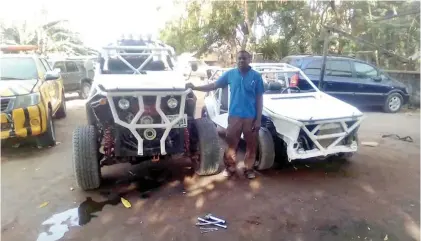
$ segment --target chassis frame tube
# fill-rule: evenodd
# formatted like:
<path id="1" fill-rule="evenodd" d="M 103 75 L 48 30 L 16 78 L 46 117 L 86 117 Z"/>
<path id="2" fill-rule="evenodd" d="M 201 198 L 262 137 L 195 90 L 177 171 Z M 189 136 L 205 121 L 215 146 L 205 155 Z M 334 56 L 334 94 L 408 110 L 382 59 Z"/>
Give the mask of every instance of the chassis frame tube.
<path id="1" fill-rule="evenodd" d="M 130 130 L 130 132 L 134 135 L 138 142 L 138 155 L 143 157 L 143 140 L 139 134 L 135 129 L 157 128 L 161 128 L 165 129 L 164 133 L 160 140 L 160 145 L 161 155 L 166 155 L 165 141 L 174 125 L 184 118 L 186 96 L 191 92 L 191 88 L 181 92 L 177 91 L 169 92 L 161 92 L 141 91 L 119 92 L 101 92 L 102 95 L 106 97 L 110 107 L 113 117 L 115 123 L 120 125 Z M 127 123 L 121 120 L 118 116 L 116 106 L 112 98 L 115 97 L 126 97 L 124 96 L 137 97 L 139 106 L 139 110 L 136 114 L 131 123 Z M 151 95 L 156 96 L 156 109 L 158 113 L 164 122 L 163 124 L 135 124 L 140 118 L 144 111 L 144 107 L 143 98 L 144 95 Z M 168 118 L 163 112 L 160 107 L 161 103 L 161 98 L 170 95 L 181 95 L 180 110 L 178 114 L 177 118 L 171 121 Z"/>

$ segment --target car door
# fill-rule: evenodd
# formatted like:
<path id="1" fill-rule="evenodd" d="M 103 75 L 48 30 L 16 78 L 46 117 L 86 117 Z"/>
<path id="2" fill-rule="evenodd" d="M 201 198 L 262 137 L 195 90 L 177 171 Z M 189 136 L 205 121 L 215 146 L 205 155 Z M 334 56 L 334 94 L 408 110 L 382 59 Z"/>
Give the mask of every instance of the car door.
<path id="1" fill-rule="evenodd" d="M 355 97 L 355 93 L 358 88 L 361 84 L 356 78 L 353 78 L 352 66 L 350 61 L 346 59 L 328 59 L 326 63 L 326 67 L 324 80 L 323 87 L 323 91 L 339 99 L 351 104 L 357 104 L 358 100 Z"/>
<path id="2" fill-rule="evenodd" d="M 321 71 L 322 61 L 321 59 L 313 59 L 308 62 L 307 61 L 305 66 L 303 66 L 303 71 L 312 82 L 318 87 L 319 84 Z M 299 85 L 300 90 L 309 90 L 313 88 L 305 81 L 299 81 Z"/>
<path id="3" fill-rule="evenodd" d="M 61 102 L 61 86 L 60 79 L 56 79 L 58 80 L 51 80 L 51 83 L 54 89 L 54 95 L 57 100 L 59 106 Z M 46 70 L 49 71 L 53 71 L 50 65 L 45 59 L 41 58 L 40 59 L 41 61 L 44 65 Z"/>
<path id="4" fill-rule="evenodd" d="M 68 82 L 71 89 L 72 90 L 76 90 L 80 89 L 80 82 L 83 77 L 83 73 L 79 68 L 75 62 L 71 61 L 65 61 L 65 66 L 66 66 Z"/>
<path id="5" fill-rule="evenodd" d="M 70 80 L 69 82 L 69 76 L 67 72 L 66 66 L 64 61 L 58 61 L 54 63 L 53 68 L 54 69 L 60 69 L 60 74 L 63 80 L 64 89 L 67 91 L 75 90 L 74 89 L 74 85 L 73 87 Z"/>
<path id="6" fill-rule="evenodd" d="M 46 81 L 45 79 L 45 75 L 47 71 L 47 69 L 43 63 L 42 62 L 40 58 L 35 58 L 38 71 L 40 76 L 42 76 L 43 86 L 46 86 L 42 88 L 45 89 L 46 89 L 47 94 L 48 94 L 53 111 L 54 111 L 58 108 L 58 104 L 59 102 L 57 98 L 58 98 L 56 94 L 55 88 L 54 81 Z"/>
<path id="7" fill-rule="evenodd" d="M 379 75 L 379 71 L 373 66 L 363 62 L 358 61 L 354 61 L 353 64 L 356 77 L 362 83 L 361 85 L 356 93 L 356 97 L 359 98 L 364 105 L 382 105 L 384 102 L 385 94 L 391 89 L 388 84 L 383 81 Z"/>

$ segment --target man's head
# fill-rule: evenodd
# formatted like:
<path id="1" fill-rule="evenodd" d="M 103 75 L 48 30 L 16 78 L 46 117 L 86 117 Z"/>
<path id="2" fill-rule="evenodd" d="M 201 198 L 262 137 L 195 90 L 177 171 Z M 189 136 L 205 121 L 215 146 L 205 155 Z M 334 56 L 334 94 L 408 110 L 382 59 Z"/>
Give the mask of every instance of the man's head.
<path id="1" fill-rule="evenodd" d="M 246 70 L 248 68 L 251 61 L 251 57 L 250 53 L 244 50 L 242 50 L 238 52 L 237 57 L 237 65 L 240 70 Z"/>

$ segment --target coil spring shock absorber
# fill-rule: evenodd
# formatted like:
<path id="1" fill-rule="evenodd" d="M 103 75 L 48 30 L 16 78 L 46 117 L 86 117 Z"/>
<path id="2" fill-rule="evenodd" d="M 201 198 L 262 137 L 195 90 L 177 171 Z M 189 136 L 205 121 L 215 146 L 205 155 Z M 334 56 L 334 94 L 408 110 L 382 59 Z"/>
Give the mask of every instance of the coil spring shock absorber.
<path id="1" fill-rule="evenodd" d="M 111 126 L 110 128 L 109 126 L 105 128 L 104 133 L 104 151 L 106 156 L 111 156 L 111 154 L 113 150 L 113 139 L 112 135 Z"/>
<path id="2" fill-rule="evenodd" d="M 184 146 L 185 154 L 189 155 L 190 153 L 190 134 L 188 128 L 185 128 L 184 131 Z"/>

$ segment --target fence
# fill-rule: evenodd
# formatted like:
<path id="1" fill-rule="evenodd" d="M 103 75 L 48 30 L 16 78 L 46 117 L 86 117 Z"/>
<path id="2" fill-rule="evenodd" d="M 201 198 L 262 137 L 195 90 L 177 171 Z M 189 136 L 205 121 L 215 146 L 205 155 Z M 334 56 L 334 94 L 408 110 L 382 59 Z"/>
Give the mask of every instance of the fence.
<path id="1" fill-rule="evenodd" d="M 393 70 L 392 70 L 382 70 L 387 73 L 393 78 L 403 83 L 408 87 L 410 95 L 409 105 L 411 106 L 418 107 L 420 106 L 420 72 L 416 71 Z"/>

